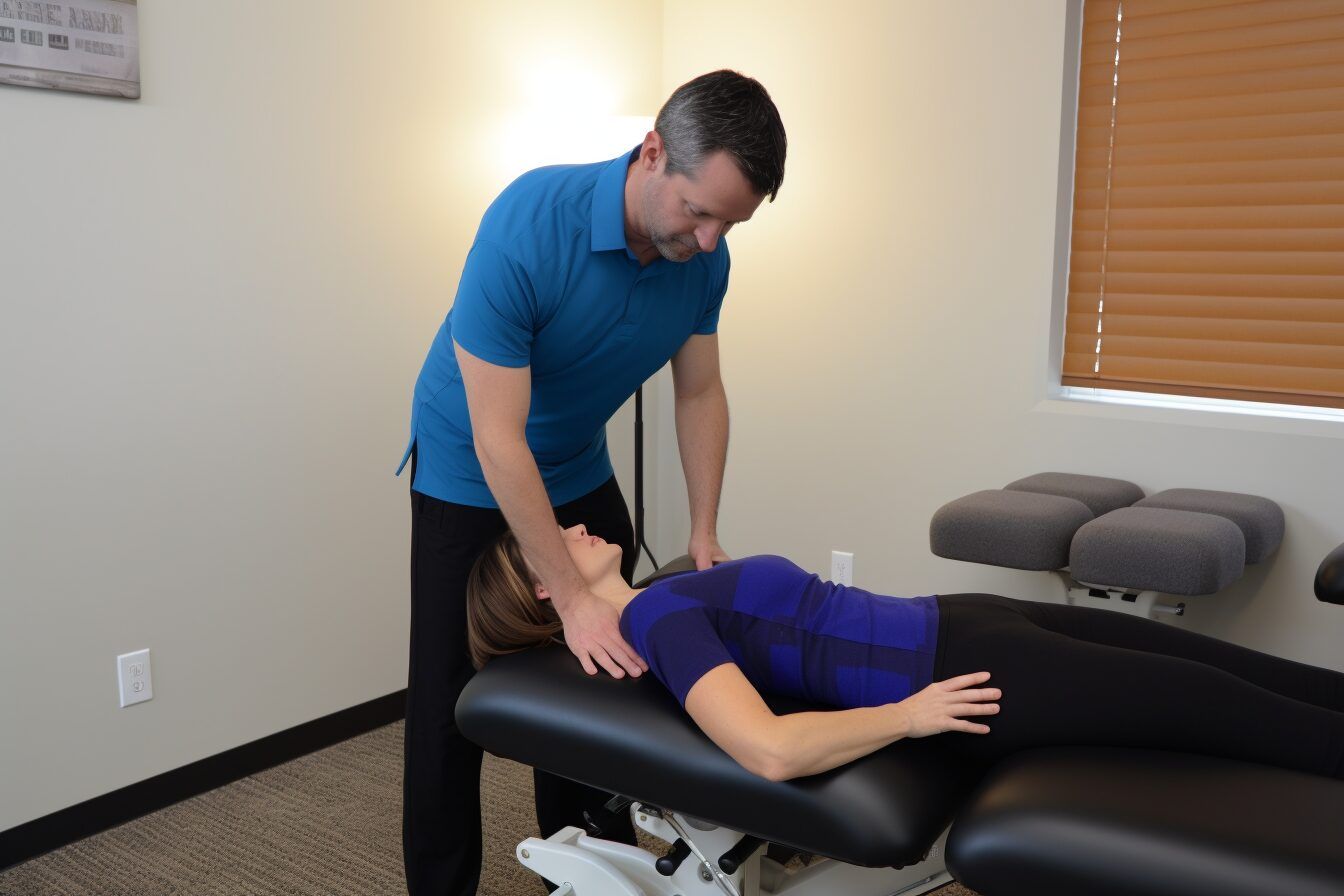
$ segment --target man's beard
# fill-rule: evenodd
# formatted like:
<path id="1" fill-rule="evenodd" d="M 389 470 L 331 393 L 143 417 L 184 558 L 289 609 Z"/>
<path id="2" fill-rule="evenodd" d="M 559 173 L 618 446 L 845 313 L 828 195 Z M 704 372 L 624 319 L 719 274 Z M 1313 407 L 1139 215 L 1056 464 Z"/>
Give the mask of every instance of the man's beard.
<path id="1" fill-rule="evenodd" d="M 651 229 L 650 240 L 663 258 L 673 262 L 684 262 L 688 260 L 699 251 L 698 246 L 693 246 L 675 237 L 669 236 Z"/>

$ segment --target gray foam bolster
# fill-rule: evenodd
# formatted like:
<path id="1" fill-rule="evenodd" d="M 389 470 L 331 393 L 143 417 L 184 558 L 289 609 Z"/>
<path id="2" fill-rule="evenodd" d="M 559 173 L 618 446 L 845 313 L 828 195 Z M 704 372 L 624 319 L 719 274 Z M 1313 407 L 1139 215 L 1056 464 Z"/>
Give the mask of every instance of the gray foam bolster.
<path id="1" fill-rule="evenodd" d="M 1086 505 L 1094 516 L 1098 517 L 1118 508 L 1132 505 L 1144 497 L 1143 489 L 1128 481 L 1110 478 L 1058 472 L 1046 472 L 1023 478 L 1005 486 L 1005 490 L 1046 494 L 1076 499 Z"/>
<path id="2" fill-rule="evenodd" d="M 1120 508 L 1081 527 L 1073 539 L 1069 562 L 1074 579 L 1089 584 L 1190 595 L 1215 593 L 1235 581 L 1244 569 L 1245 541 L 1240 529 L 1227 518 L 1211 514 L 1143 507 Z"/>
<path id="3" fill-rule="evenodd" d="M 1282 541 L 1285 526 L 1283 510 L 1274 501 L 1258 496 L 1220 491 L 1180 488 L 1162 491 L 1139 502 L 1135 505 L 1207 513 L 1228 518 L 1242 530 L 1246 544 L 1246 562 L 1251 565 L 1260 562 L 1275 552 Z"/>
<path id="4" fill-rule="evenodd" d="M 1025 492 L 986 490 L 947 503 L 934 514 L 930 527 L 931 550 L 935 555 L 951 559 L 1029 570 L 1051 570 L 1063 568 L 1068 562 L 1070 542 L 1080 527 L 1093 517 L 1085 504 L 1069 498 Z"/>

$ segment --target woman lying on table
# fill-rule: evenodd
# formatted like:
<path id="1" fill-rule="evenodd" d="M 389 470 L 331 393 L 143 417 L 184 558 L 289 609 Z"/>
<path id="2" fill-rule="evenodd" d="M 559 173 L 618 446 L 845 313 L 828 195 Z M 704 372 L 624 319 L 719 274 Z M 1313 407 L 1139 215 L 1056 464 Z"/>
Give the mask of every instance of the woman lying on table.
<path id="1" fill-rule="evenodd" d="M 1107 745 L 1202 753 L 1344 778 L 1344 674 L 1291 661 L 1149 620 L 1112 611 L 975 594 L 890 597 L 824 581 L 780 556 L 759 555 L 665 577 L 636 590 L 620 577 L 621 550 L 577 526 L 562 530 L 571 557 L 593 593 L 619 610 L 621 632 L 704 732 L 748 771 L 775 781 L 828 771 L 903 738 L 945 734 L 947 747 L 987 760 L 1029 747 L 1052 745 Z M 505 532 L 477 561 L 468 583 L 468 639 L 473 662 L 479 669 L 494 656 L 563 640 L 562 624 L 511 532 Z M 775 715 L 759 692 L 786 694 L 834 710 Z"/>

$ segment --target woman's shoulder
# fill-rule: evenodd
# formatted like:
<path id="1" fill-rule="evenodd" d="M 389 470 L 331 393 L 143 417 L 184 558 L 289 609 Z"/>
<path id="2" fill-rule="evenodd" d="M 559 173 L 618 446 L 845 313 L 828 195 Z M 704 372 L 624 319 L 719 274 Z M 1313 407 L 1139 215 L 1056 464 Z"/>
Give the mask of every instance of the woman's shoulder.
<path id="1" fill-rule="evenodd" d="M 703 570 L 688 570 L 661 577 L 653 582 L 636 596 L 636 601 L 648 594 L 640 604 L 639 610 L 650 612 L 649 604 L 658 604 L 659 614 L 696 605 L 729 608 L 734 605 L 736 593 L 744 586 L 754 589 L 758 587 L 768 587 L 812 576 L 786 557 L 772 554 L 759 554 L 723 561 Z"/>
<path id="2" fill-rule="evenodd" d="M 707 582 L 713 580 L 758 582 L 762 580 L 777 580 L 783 578 L 806 577 L 812 575 L 785 556 L 774 554 L 755 554 L 721 562 L 710 568 L 689 575 L 698 577 Z"/>
<path id="3" fill-rule="evenodd" d="M 771 554 L 759 554 L 741 558 L 739 562 L 750 567 L 777 572 L 784 572 L 805 575 L 812 575 L 786 556 Z"/>
<path id="4" fill-rule="evenodd" d="M 651 585 L 696 577 L 703 577 L 716 572 L 722 573 L 747 567 L 755 568 L 759 567 L 782 568 L 803 572 L 794 562 L 780 555 L 768 554 L 756 554 L 723 561 L 703 570 L 689 569 L 661 576 L 653 581 Z"/>
<path id="5" fill-rule="evenodd" d="M 719 566 L 726 566 L 730 564 L 788 566 L 796 569 L 800 568 L 791 560 L 781 555 L 771 554 L 756 554 L 722 562 Z"/>
<path id="6" fill-rule="evenodd" d="M 728 599 L 736 593 L 770 594 L 781 588 L 797 589 L 814 576 L 785 556 L 774 554 L 757 554 L 723 562 L 708 570 L 699 573 L 706 588 L 710 588 L 723 593 L 720 597 Z"/>

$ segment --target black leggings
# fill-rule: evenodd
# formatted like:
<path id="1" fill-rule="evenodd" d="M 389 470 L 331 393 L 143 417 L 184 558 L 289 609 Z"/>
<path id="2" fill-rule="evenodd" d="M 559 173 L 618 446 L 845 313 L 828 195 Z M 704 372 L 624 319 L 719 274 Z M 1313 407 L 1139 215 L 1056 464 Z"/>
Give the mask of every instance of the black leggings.
<path id="1" fill-rule="evenodd" d="M 985 670 L 992 674 L 985 686 L 1002 689 L 998 715 L 964 717 L 989 726 L 991 733 L 944 732 L 938 740 L 970 757 L 990 760 L 1025 748 L 1050 745 L 1109 745 L 1199 753 L 1284 767 L 1344 779 L 1344 674 L 1284 659 L 1119 611 L 1017 600 L 990 594 L 939 595 L 940 622 L 934 681 Z"/>

